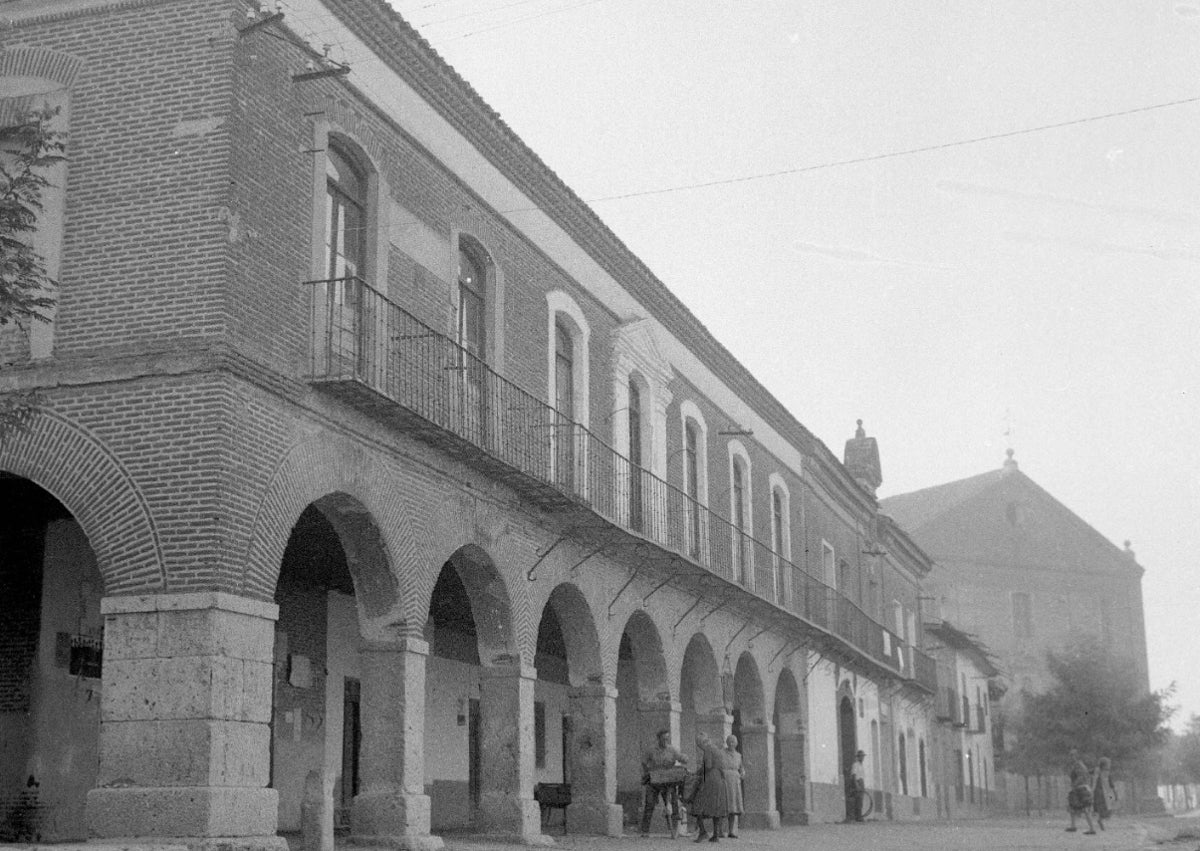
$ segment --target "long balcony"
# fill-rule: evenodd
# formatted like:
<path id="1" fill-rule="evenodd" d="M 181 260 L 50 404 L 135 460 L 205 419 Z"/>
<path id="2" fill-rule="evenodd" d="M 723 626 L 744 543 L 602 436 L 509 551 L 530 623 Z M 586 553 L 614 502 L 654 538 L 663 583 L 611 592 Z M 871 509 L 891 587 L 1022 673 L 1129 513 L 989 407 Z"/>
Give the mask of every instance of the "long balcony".
<path id="1" fill-rule="evenodd" d="M 631 538 L 735 586 L 796 616 L 816 637 L 833 638 L 834 649 L 848 650 L 902 678 L 926 686 L 917 676 L 926 672 L 898 636 L 870 618 L 854 602 L 674 486 L 621 455 L 586 428 L 491 370 L 481 359 L 399 307 L 357 278 L 312 282 L 311 381 L 352 404 L 506 483 L 546 510 L 583 512 Z"/>

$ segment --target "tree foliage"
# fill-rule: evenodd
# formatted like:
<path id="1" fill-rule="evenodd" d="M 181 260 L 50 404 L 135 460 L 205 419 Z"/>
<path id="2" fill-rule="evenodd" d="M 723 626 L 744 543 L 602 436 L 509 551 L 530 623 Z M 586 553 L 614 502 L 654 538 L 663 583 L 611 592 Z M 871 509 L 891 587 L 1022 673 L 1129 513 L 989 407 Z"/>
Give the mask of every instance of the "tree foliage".
<path id="1" fill-rule="evenodd" d="M 1133 666 L 1113 656 L 1094 641 L 1074 645 L 1062 653 L 1047 653 L 1047 666 L 1053 684 L 1041 693 L 1022 692 L 1019 712 L 1009 721 L 1010 745 L 1004 757 L 1007 769 L 1027 775 L 1061 772 L 1069 762 L 1070 749 L 1077 749 L 1087 764 L 1092 765 L 1102 756 L 1110 757 L 1114 766 L 1130 771 L 1152 767 L 1169 734 L 1166 724 L 1172 711 L 1167 703 L 1171 691 L 1148 692 Z"/>
<path id="2" fill-rule="evenodd" d="M 48 275 L 44 259 L 35 247 L 33 238 L 43 206 L 43 191 L 51 185 L 47 174 L 53 166 L 66 158 L 64 137 L 51 126 L 58 109 L 44 108 L 29 112 L 19 121 L 0 125 L 0 328 L 13 323 L 25 331 L 27 321 L 48 321 L 55 302 L 56 283 Z M 0 396 L 0 442 L 11 431 L 24 429 L 38 402 L 36 390 Z"/>
<path id="3" fill-rule="evenodd" d="M 63 138 L 51 125 L 57 110 L 47 108 L 30 112 L 21 121 L 0 127 L 0 326 L 25 319 L 47 321 L 55 303 L 54 292 L 56 285 L 47 273 L 44 259 L 34 247 L 32 238 L 43 209 L 42 194 L 50 184 L 47 171 L 64 158 L 65 146 Z"/>
<path id="4" fill-rule="evenodd" d="M 1200 716 L 1193 713 L 1183 733 L 1171 735 L 1163 761 L 1163 776 L 1167 782 L 1179 784 L 1200 784 Z"/>

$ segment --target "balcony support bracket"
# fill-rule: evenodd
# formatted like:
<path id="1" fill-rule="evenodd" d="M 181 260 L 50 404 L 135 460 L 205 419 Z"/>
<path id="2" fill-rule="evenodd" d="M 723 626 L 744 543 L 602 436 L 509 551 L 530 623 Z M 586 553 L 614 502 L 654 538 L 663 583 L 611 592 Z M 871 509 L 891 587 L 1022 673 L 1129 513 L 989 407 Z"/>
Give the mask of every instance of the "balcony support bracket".
<path id="1" fill-rule="evenodd" d="M 560 535 L 546 550 L 539 555 L 527 573 L 527 580 L 531 582 L 536 580 L 535 573 L 542 562 L 556 547 L 568 538 L 564 535 Z"/>
<path id="2" fill-rule="evenodd" d="M 636 566 L 631 568 L 629 577 L 625 583 L 610 602 L 608 606 L 608 617 L 610 620 L 613 616 L 613 607 L 625 591 L 632 583 L 638 574 L 638 569 Z"/>
<path id="3" fill-rule="evenodd" d="M 750 621 L 746 620 L 741 627 L 731 638 L 724 649 L 724 653 L 727 657 L 730 648 L 734 642 L 746 629 L 750 625 Z"/>
<path id="4" fill-rule="evenodd" d="M 674 625 L 672 629 L 673 634 L 679 625 L 692 613 L 700 603 L 702 599 L 700 596 L 695 601 L 679 619 Z"/>

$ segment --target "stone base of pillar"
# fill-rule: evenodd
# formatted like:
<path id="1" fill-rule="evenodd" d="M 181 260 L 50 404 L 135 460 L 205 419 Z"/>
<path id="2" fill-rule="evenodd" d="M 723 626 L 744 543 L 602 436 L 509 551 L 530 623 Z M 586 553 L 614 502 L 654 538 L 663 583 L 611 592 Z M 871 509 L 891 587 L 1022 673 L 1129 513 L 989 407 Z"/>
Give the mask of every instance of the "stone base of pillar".
<path id="1" fill-rule="evenodd" d="M 397 835 L 389 836 L 350 837 L 350 843 L 354 846 L 403 851 L 441 851 L 444 847 L 444 841 L 440 836 L 432 835 Z"/>
<path id="2" fill-rule="evenodd" d="M 785 813 L 780 816 L 780 820 L 781 824 L 802 826 L 807 826 L 810 822 L 810 814 L 806 811 L 793 812 Z"/>
<path id="3" fill-rule="evenodd" d="M 351 813 L 351 842 L 356 845 L 429 851 L 442 848 L 444 844 L 441 838 L 430 834 L 431 816 L 431 800 L 428 795 L 387 792 L 378 793 L 364 792 L 354 797 Z"/>
<path id="4" fill-rule="evenodd" d="M 739 819 L 740 824 L 747 828 L 759 830 L 777 830 L 780 826 L 780 816 L 778 812 L 774 811 L 768 812 L 747 812 L 742 814 Z"/>
<path id="5" fill-rule="evenodd" d="M 613 836 L 623 836 L 624 809 L 619 805 L 600 801 L 577 801 L 572 803 L 568 809 L 568 827 L 572 833 Z"/>
<path id="6" fill-rule="evenodd" d="M 147 837 L 113 838 L 82 843 L 54 844 L 55 851 L 227 851 L 287 851 L 287 840 L 279 836 L 258 836 L 254 837 L 206 837 L 202 838 L 180 837 Z"/>
<path id="7" fill-rule="evenodd" d="M 541 806 L 531 798 L 527 799 L 501 793 L 491 794 L 483 792 L 475 821 L 476 831 L 500 842 L 534 846 L 546 846 L 554 844 L 553 840 L 541 832 Z M 574 820 L 569 818 L 568 825 L 574 824 Z"/>
<path id="8" fill-rule="evenodd" d="M 100 840 L 130 837 L 164 837 L 163 844 L 175 844 L 174 837 L 197 837 L 197 841 L 206 841 L 210 838 L 239 843 L 244 836 L 250 847 L 261 847 L 261 840 L 275 840 L 278 794 L 275 789 L 235 787 L 104 787 L 90 790 L 86 799 L 90 832 Z M 194 845 L 189 838 L 185 844 Z"/>

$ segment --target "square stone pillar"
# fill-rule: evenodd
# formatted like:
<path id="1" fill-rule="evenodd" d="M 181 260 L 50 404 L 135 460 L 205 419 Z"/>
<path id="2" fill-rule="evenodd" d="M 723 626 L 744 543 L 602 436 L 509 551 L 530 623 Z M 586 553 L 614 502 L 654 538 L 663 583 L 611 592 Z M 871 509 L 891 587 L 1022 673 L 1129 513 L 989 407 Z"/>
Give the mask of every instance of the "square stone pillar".
<path id="1" fill-rule="evenodd" d="M 623 835 L 623 810 L 616 802 L 616 690 L 600 684 L 590 684 L 570 689 L 568 695 L 572 726 L 572 739 L 568 756 L 572 791 L 572 803 L 569 809 L 571 829 L 583 832 L 612 836 Z"/>
<path id="2" fill-rule="evenodd" d="M 718 749 L 724 748 L 726 739 L 732 730 L 733 716 L 722 709 L 705 715 L 697 714 L 695 718 L 696 734 L 704 733 Z M 694 750 L 694 742 L 689 743 Z"/>
<path id="3" fill-rule="evenodd" d="M 480 746 L 481 750 L 480 793 L 477 827 L 483 833 L 497 834 L 524 844 L 552 844 L 552 840 L 541 833 L 540 807 L 532 796 L 535 781 L 533 715 L 536 670 L 531 666 L 519 663 L 483 667 L 481 671 L 480 720 Z"/>
<path id="4" fill-rule="evenodd" d="M 276 605 L 218 592 L 106 597 L 100 602 L 105 621 L 100 740 L 100 765 L 96 788 L 88 792 L 87 813 L 91 834 L 100 839 L 178 837 L 194 848 L 286 850 L 284 839 L 277 837 L 278 793 L 267 787 L 270 770 L 270 725 L 272 705 L 274 623 L 278 613 Z"/>
<path id="5" fill-rule="evenodd" d="M 746 776 L 743 783 L 745 812 L 741 821 L 748 827 L 762 829 L 778 829 L 780 820 L 775 803 L 774 725 L 767 723 L 762 725 L 743 726 L 741 730 L 741 750 L 746 768 Z"/>
<path id="6" fill-rule="evenodd" d="M 424 790 L 425 675 L 428 643 L 415 637 L 389 641 L 367 641 L 360 645 L 362 738 L 360 756 L 360 792 L 353 800 L 351 818 L 353 843 L 424 851 L 443 847 L 442 838 L 430 835 L 431 803 Z"/>
<path id="7" fill-rule="evenodd" d="M 694 742 L 681 742 L 681 705 L 679 701 L 662 700 L 651 702 L 639 702 L 638 707 L 638 733 L 639 757 L 657 746 L 657 731 L 664 729 L 670 730 L 670 742 L 687 755 L 694 751 Z M 689 763 L 694 763 L 693 759 L 689 756 Z"/>

